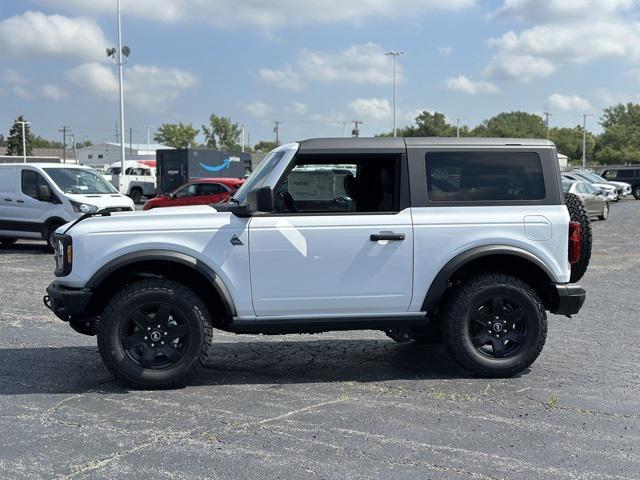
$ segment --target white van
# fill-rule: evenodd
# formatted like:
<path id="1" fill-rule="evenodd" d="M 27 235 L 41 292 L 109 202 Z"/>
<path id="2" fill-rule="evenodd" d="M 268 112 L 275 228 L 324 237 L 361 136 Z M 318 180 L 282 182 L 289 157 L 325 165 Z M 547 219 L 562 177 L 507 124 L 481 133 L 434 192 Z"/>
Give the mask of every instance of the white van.
<path id="1" fill-rule="evenodd" d="M 22 164 L 0 164 L 0 244 L 12 244 L 18 239 L 45 239 L 51 247 L 51 237 L 58 227 L 84 214 L 104 209 L 111 212 L 126 211 L 134 211 L 134 205 L 131 199 L 121 194 L 96 171 L 88 167 L 64 164 Z"/>

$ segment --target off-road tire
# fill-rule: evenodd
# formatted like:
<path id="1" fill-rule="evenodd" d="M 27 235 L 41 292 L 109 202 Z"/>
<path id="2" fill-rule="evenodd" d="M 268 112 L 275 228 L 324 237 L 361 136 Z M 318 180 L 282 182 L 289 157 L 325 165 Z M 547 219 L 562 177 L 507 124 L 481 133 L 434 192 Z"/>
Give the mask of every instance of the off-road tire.
<path id="1" fill-rule="evenodd" d="M 141 280 L 126 286 L 109 301 L 100 317 L 97 327 L 97 337 L 99 350 L 104 363 L 118 380 L 130 386 L 157 389 L 178 387 L 193 382 L 204 368 L 211 349 L 213 332 L 210 314 L 202 300 L 191 290 L 183 285 L 168 279 L 153 278 Z M 189 327 L 189 343 L 185 353 L 176 363 L 164 369 L 157 370 L 147 369 L 134 363 L 126 353 L 121 340 L 121 332 L 132 311 L 140 308 L 144 305 L 153 305 L 154 303 L 170 305 L 173 310 L 178 311 Z"/>
<path id="2" fill-rule="evenodd" d="M 590 261 L 592 249 L 592 229 L 591 224 L 584 202 L 576 195 L 569 193 L 565 193 L 565 201 L 570 217 L 571 221 L 580 222 L 581 244 L 580 257 L 578 261 L 571 265 L 571 271 L 570 282 L 574 283 L 580 280 L 586 272 Z"/>
<path id="3" fill-rule="evenodd" d="M 442 312 L 441 328 L 443 344 L 456 363 L 466 370 L 478 376 L 492 378 L 509 377 L 519 374 L 529 367 L 538 357 L 542 350 L 546 340 L 547 330 L 547 320 L 544 307 L 534 289 L 518 278 L 506 274 L 493 273 L 479 275 L 468 279 L 450 295 Z M 487 296 L 499 295 L 516 300 L 522 305 L 526 313 L 529 330 L 522 345 L 513 356 L 502 358 L 494 358 L 481 354 L 472 343 L 469 325 L 472 310 L 476 308 L 478 299 Z"/>

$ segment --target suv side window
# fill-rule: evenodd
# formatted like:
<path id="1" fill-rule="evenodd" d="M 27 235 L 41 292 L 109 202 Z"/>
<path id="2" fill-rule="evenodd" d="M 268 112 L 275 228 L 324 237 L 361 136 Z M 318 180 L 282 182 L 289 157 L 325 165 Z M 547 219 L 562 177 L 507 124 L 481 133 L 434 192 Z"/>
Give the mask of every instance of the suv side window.
<path id="1" fill-rule="evenodd" d="M 617 177 L 617 171 L 615 170 L 606 170 L 603 174 L 602 176 L 606 179 L 609 180 L 615 180 Z"/>
<path id="2" fill-rule="evenodd" d="M 22 170 L 21 186 L 22 192 L 26 195 L 34 199 L 39 200 L 39 187 L 43 185 L 48 185 L 45 179 L 38 172 L 31 170 Z"/>
<path id="3" fill-rule="evenodd" d="M 467 151 L 447 151 L 445 152 L 430 152 L 426 154 L 427 180 L 427 191 L 429 199 L 434 202 L 477 202 L 500 201 L 544 200 L 545 196 L 545 188 L 542 164 L 538 154 L 530 152 L 489 152 Z"/>
<path id="4" fill-rule="evenodd" d="M 366 213 L 399 212 L 399 184 L 400 158 L 395 156 L 373 155 L 298 155 L 294 166 L 275 189 L 275 212 L 280 213 L 346 213 L 353 212 Z"/>

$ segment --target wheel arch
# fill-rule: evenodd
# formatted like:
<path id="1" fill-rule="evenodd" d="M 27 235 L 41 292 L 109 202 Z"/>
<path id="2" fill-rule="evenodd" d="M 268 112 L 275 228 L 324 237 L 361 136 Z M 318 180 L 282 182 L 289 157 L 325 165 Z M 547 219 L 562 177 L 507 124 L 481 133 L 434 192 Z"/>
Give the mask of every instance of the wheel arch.
<path id="1" fill-rule="evenodd" d="M 477 273 L 490 271 L 494 273 L 508 273 L 520 278 L 531 285 L 539 294 L 546 308 L 550 308 L 556 300 L 557 293 L 553 285 L 555 275 L 537 256 L 530 252 L 518 247 L 506 245 L 487 245 L 473 248 L 458 254 L 444 265 L 434 279 L 427 292 L 421 309 L 426 312 L 436 309 L 446 295 L 447 289 L 457 282 Z"/>
<path id="2" fill-rule="evenodd" d="M 86 288 L 93 290 L 95 294 L 89 307 L 93 312 L 99 312 L 114 293 L 122 287 L 124 283 L 137 278 L 159 276 L 173 279 L 194 290 L 207 305 L 211 313 L 218 311 L 222 314 L 224 320 L 228 320 L 237 314 L 232 296 L 220 276 L 210 267 L 199 259 L 185 253 L 162 250 L 149 250 L 140 252 L 132 252 L 111 260 L 95 272 L 86 284 Z"/>
<path id="3" fill-rule="evenodd" d="M 43 224 L 41 232 L 42 237 L 45 239 L 47 238 L 47 232 L 51 226 L 51 225 L 55 224 L 59 224 L 59 226 L 61 226 L 69 222 L 67 221 L 69 220 L 65 220 L 62 218 L 57 216 L 53 216 L 53 217 L 48 218 Z"/>

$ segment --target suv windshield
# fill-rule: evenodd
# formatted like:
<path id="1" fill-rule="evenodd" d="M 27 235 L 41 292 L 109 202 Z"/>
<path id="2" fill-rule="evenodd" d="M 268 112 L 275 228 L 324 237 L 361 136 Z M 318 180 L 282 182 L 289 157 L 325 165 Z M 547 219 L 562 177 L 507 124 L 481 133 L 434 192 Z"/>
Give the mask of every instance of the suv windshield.
<path id="1" fill-rule="evenodd" d="M 108 194 L 117 193 L 116 189 L 101 176 L 97 173 L 89 169 L 71 168 L 45 168 L 44 170 L 54 182 L 64 193 L 75 194 Z"/>
<path id="2" fill-rule="evenodd" d="M 587 179 L 592 182 L 597 183 L 607 183 L 608 181 L 600 176 L 591 172 L 583 171 L 582 171 L 577 174 Z"/>
<path id="3" fill-rule="evenodd" d="M 287 150 L 281 150 L 279 151 L 273 151 L 264 158 L 256 169 L 242 186 L 237 191 L 232 198 L 240 204 L 244 203 L 246 200 L 247 193 L 255 189 L 262 187 L 264 183 L 279 162 L 287 152 Z"/>

